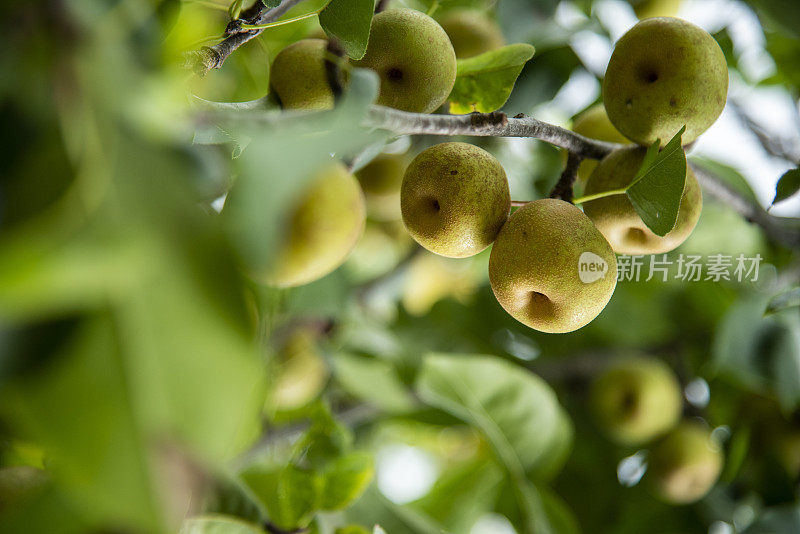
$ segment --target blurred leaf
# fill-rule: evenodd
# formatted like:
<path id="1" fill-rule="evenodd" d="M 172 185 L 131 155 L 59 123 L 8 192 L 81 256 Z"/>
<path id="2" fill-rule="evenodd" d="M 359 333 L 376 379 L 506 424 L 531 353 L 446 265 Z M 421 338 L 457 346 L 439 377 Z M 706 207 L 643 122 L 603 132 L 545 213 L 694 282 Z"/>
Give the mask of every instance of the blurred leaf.
<path id="1" fill-rule="evenodd" d="M 327 466 L 324 472 L 324 485 L 320 499 L 319 509 L 331 511 L 343 509 L 362 494 L 371 481 L 374 473 L 373 461 L 371 455 L 363 453 L 351 453 L 337 459 Z"/>
<path id="2" fill-rule="evenodd" d="M 499 109 L 506 102 L 525 63 L 533 57 L 535 50 L 533 46 L 526 44 L 513 44 L 469 58 L 458 60 L 457 79 L 449 97 L 451 113 L 490 112 Z"/>
<path id="3" fill-rule="evenodd" d="M 800 191 L 800 168 L 796 168 L 788 171 L 782 175 L 776 185 L 776 194 L 771 204 L 773 205 L 789 198 Z"/>
<path id="4" fill-rule="evenodd" d="M 334 357 L 333 362 L 336 378 L 349 393 L 381 409 L 391 413 L 401 413 L 413 409 L 415 404 L 406 388 L 399 379 L 396 371 L 390 363 L 383 360 L 346 354 L 338 354 Z"/>
<path id="5" fill-rule="evenodd" d="M 747 199 L 754 202 L 758 202 L 757 198 L 748 182 L 738 171 L 731 167 L 716 161 L 693 155 L 690 159 L 692 165 L 695 165 L 710 172 L 722 180 L 735 191 Z"/>
<path id="6" fill-rule="evenodd" d="M 786 309 L 800 306 L 800 288 L 794 288 L 790 290 L 775 296 L 768 302 L 766 309 L 765 314 L 772 314 Z"/>
<path id="7" fill-rule="evenodd" d="M 182 526 L 179 534 L 263 534 L 263 531 L 258 524 L 253 524 L 233 518 L 220 515 L 208 515 L 187 519 Z"/>
<path id="8" fill-rule="evenodd" d="M 283 467 L 252 466 L 241 473 L 241 478 L 262 504 L 271 522 L 284 529 L 293 529 L 306 527 L 313 518 L 313 515 L 319 507 L 319 498 L 324 481 L 318 474 L 313 471 L 289 464 Z"/>
<path id="9" fill-rule="evenodd" d="M 338 40 L 343 46 L 348 56 L 353 59 L 361 59 L 365 54 L 367 47 L 374 7 L 374 0 L 331 0 L 319 14 L 319 22 L 326 34 L 331 38 Z"/>
<path id="10" fill-rule="evenodd" d="M 546 513 L 553 528 L 554 533 L 561 534 L 580 534 L 581 531 L 576 518 L 563 499 L 550 490 L 540 488 L 543 503 Z"/>
<path id="11" fill-rule="evenodd" d="M 651 159 L 652 148 L 658 146 L 657 142 L 651 146 L 641 168 L 625 192 L 642 220 L 656 235 L 664 236 L 675 226 L 686 179 L 686 159 L 681 144 L 681 136 L 685 129 L 685 125 L 658 154 Z"/>
<path id="12" fill-rule="evenodd" d="M 261 0 L 262 3 L 268 8 L 274 8 L 280 5 L 281 4 L 281 0 Z"/>
<path id="13" fill-rule="evenodd" d="M 794 506 L 771 508 L 764 511 L 756 521 L 745 530 L 743 534 L 795 534 L 800 531 L 800 507 Z"/>
<path id="14" fill-rule="evenodd" d="M 217 515 L 232 516 L 242 520 L 260 524 L 264 519 L 261 507 L 254 497 L 239 480 L 224 478 L 219 478 L 213 482 L 211 489 L 203 502 L 201 509 L 205 515 Z"/>

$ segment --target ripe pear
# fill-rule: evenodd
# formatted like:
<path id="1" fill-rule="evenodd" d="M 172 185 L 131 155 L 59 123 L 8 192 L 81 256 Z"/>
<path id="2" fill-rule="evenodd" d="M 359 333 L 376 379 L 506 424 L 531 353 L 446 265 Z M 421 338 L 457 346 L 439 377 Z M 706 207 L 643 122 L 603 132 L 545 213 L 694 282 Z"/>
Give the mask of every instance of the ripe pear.
<path id="1" fill-rule="evenodd" d="M 625 144 L 629 144 L 631 142 L 626 138 L 616 129 L 608 118 L 603 104 L 599 103 L 586 110 L 577 116 L 573 124 L 573 131 L 586 137 L 603 141 Z M 584 159 L 581 163 L 578 170 L 578 180 L 585 182 L 597 166 L 599 161 L 591 159 Z"/>
<path id="2" fill-rule="evenodd" d="M 616 283 L 616 257 L 607 241 L 580 209 L 570 203 L 554 199 L 541 199 L 526 204 L 511 215 L 498 236 L 491 251 L 489 270 L 490 282 L 496 298 L 503 308 L 517 320 L 534 329 L 550 333 L 566 333 L 581 328 L 593 320 L 604 308 L 612 296 Z"/>
<path id="3" fill-rule="evenodd" d="M 380 90 L 377 103 L 405 111 L 429 113 L 435 110 L 445 102 L 455 82 L 456 72 L 456 56 L 447 34 L 436 21 L 421 12 L 409 9 L 390 9 L 373 16 L 367 52 L 362 59 L 354 62 L 354 66 L 373 69 L 380 76 Z"/>
<path id="4" fill-rule="evenodd" d="M 655 17 L 671 17 L 676 15 L 679 11 L 682 0 L 641 0 L 633 2 L 633 8 L 636 15 L 639 19 Z"/>
<path id="5" fill-rule="evenodd" d="M 277 352 L 275 359 L 274 379 L 266 410 L 291 411 L 306 405 L 317 397 L 324 387 L 328 379 L 330 373 L 317 342 L 319 337 L 319 330 L 306 326 L 299 326 L 291 332 Z"/>
<path id="6" fill-rule="evenodd" d="M 447 12 L 438 21 L 449 37 L 457 58 L 466 58 L 478 55 L 491 50 L 501 47 L 506 43 L 498 23 L 484 12 L 473 9 L 456 9 Z"/>
<path id="7" fill-rule="evenodd" d="M 273 61 L 270 73 L 270 85 L 273 92 L 279 99 L 282 107 L 289 109 L 303 109 L 312 110 L 329 109 L 334 106 L 334 96 L 329 82 L 325 64 L 325 59 L 327 52 L 327 41 L 322 39 L 303 39 L 287 46 L 278 53 Z"/>
<path id="8" fill-rule="evenodd" d="M 342 164 L 337 162 L 329 165 L 316 175 L 292 212 L 286 234 L 286 239 L 279 252 L 271 272 L 267 277 L 267 282 L 278 287 L 288 287 L 302 285 L 321 278 L 336 269 L 344 262 L 359 240 L 365 224 L 365 207 L 363 195 L 357 181 Z"/>
<path id="9" fill-rule="evenodd" d="M 648 441 L 671 429 L 680 419 L 682 404 L 681 388 L 672 370 L 662 361 L 654 358 L 638 357 L 621 358 L 602 372 L 594 381 L 591 391 L 591 406 L 598 424 L 612 440 L 625 445 L 637 445 Z"/>
<path id="10" fill-rule="evenodd" d="M 388 154 L 380 154 L 355 174 L 365 195 L 368 214 L 370 218 L 379 221 L 389 221 L 401 219 L 400 204 L 400 189 L 408 162 L 404 155 Z"/>
<path id="11" fill-rule="evenodd" d="M 403 220 L 410 234 L 420 245 L 433 252 L 444 256 L 460 258 L 474 255 L 488 247 L 494 240 L 507 218 L 510 208 L 510 196 L 508 182 L 503 168 L 491 154 L 474 145 L 458 142 L 450 142 L 433 146 L 420 153 L 410 164 L 405 173 L 401 189 L 401 208 Z"/>
<path id="12" fill-rule="evenodd" d="M 687 172 L 677 220 L 672 230 L 662 237 L 655 234 L 646 226 L 625 194 L 613 195 L 584 203 L 584 211 L 612 246 L 616 253 L 633 255 L 665 253 L 674 249 L 688 238 L 698 221 L 702 208 L 702 195 L 700 187 L 691 168 L 687 164 Z M 631 182 L 640 168 L 646 153 L 646 148 L 634 146 L 616 150 L 603 159 L 588 180 L 584 191 L 586 195 L 622 188 Z"/>
<path id="13" fill-rule="evenodd" d="M 687 504 L 698 500 L 709 492 L 719 477 L 723 464 L 723 454 L 720 446 L 713 438 L 709 430 L 698 422 L 683 422 L 661 439 L 650 451 L 646 476 L 652 490 L 660 499 L 672 504 Z"/>
<path id="14" fill-rule="evenodd" d="M 649 145 L 659 138 L 663 147 L 685 124 L 686 130 L 682 137 L 683 144 L 688 144 L 710 127 L 720 115 L 725 105 L 728 85 L 728 72 L 725 56 L 716 41 L 705 30 L 681 19 L 666 17 L 643 19 L 620 38 L 616 44 L 607 68 L 603 85 L 604 104 L 611 122 L 626 137 L 642 145 Z"/>

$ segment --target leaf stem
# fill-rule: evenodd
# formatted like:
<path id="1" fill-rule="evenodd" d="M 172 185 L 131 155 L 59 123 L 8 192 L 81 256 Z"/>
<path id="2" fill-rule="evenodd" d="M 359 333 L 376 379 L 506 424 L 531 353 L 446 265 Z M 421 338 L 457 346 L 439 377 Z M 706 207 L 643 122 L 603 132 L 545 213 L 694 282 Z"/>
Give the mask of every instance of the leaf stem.
<path id="1" fill-rule="evenodd" d="M 598 199 L 621 194 L 625 194 L 628 188 L 627 187 L 586 195 L 576 198 L 572 200 L 573 204 L 579 204 Z"/>
<path id="2" fill-rule="evenodd" d="M 285 25 L 307 19 L 317 16 L 320 13 L 321 9 L 320 10 L 316 10 L 306 14 L 291 18 L 278 21 L 261 24 L 243 24 L 239 27 L 243 30 L 261 30 L 279 26 Z"/>

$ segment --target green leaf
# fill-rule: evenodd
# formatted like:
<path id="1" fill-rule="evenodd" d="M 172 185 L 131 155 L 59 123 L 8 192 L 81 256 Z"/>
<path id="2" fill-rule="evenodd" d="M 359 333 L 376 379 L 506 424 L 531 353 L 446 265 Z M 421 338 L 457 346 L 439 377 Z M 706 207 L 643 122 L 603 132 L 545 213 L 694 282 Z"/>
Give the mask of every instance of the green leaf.
<path id="1" fill-rule="evenodd" d="M 345 354 L 337 354 L 333 360 L 334 372 L 337 379 L 347 392 L 383 410 L 394 413 L 401 413 L 413 409 L 415 404 L 409 393 L 400 380 L 394 367 L 387 361 L 374 358 Z"/>
<path id="2" fill-rule="evenodd" d="M 790 290 L 774 296 L 767 305 L 765 315 L 769 315 L 786 309 L 800 306 L 800 288 L 794 288 Z"/>
<path id="3" fill-rule="evenodd" d="M 640 170 L 625 192 L 642 220 L 656 235 L 665 236 L 675 225 L 685 184 L 686 172 L 686 161 L 685 154 L 681 146 L 681 136 L 685 129 L 685 125 L 658 154 L 654 155 L 653 146 L 650 147 Z"/>
<path id="4" fill-rule="evenodd" d="M 550 386 L 537 376 L 504 360 L 489 356 L 433 354 L 425 358 L 416 383 L 417 392 L 425 402 L 449 413 L 470 424 L 483 433 L 505 464 L 515 463 L 534 476 L 539 475 L 554 453 L 570 446 L 571 439 L 563 440 L 566 416 Z"/>
<path id="5" fill-rule="evenodd" d="M 365 453 L 352 453 L 341 457 L 331 463 L 325 470 L 323 476 L 324 482 L 319 504 L 320 509 L 329 511 L 340 510 L 347 507 L 363 493 L 373 478 L 374 470 L 372 456 Z"/>
<path id="6" fill-rule="evenodd" d="M 180 530 L 179 534 L 263 534 L 263 530 L 258 525 L 250 523 L 234 518 L 221 515 L 205 515 L 185 520 Z"/>
<path id="7" fill-rule="evenodd" d="M 319 500 L 324 481 L 316 472 L 289 464 L 283 467 L 265 466 L 253 466 L 242 472 L 241 477 L 244 482 L 263 506 L 271 522 L 282 528 L 289 529 L 301 528 L 308 525 L 319 507 Z"/>
<path id="8" fill-rule="evenodd" d="M 262 3 L 268 8 L 274 8 L 280 5 L 281 1 L 282 0 L 261 0 Z"/>
<path id="9" fill-rule="evenodd" d="M 771 204 L 773 205 L 789 198 L 797 193 L 800 189 L 800 168 L 796 168 L 788 171 L 782 175 L 776 185 L 776 194 Z"/>
<path id="10" fill-rule="evenodd" d="M 458 60 L 457 77 L 449 98 L 451 113 L 490 112 L 499 109 L 508 100 L 517 78 L 526 62 L 532 58 L 535 51 L 534 47 L 528 44 L 513 44 L 466 59 Z"/>
<path id="11" fill-rule="evenodd" d="M 325 32 L 330 38 L 338 40 L 344 48 L 348 56 L 353 59 L 361 59 L 366 53 L 374 7 L 374 0 L 331 0 L 319 14 L 319 22 Z"/>

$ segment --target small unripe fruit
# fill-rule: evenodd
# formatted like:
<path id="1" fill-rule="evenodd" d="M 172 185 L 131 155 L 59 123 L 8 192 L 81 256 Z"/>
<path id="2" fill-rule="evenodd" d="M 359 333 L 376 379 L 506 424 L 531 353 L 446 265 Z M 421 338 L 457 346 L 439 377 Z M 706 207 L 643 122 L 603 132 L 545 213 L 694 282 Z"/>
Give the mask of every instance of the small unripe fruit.
<path id="1" fill-rule="evenodd" d="M 577 133 L 586 137 L 603 141 L 624 144 L 628 144 L 631 142 L 626 138 L 616 129 L 608 118 L 604 106 L 600 103 L 586 110 L 576 117 L 572 130 Z M 597 160 L 587 158 L 582 161 L 578 170 L 578 179 L 585 183 L 598 164 Z"/>
<path id="2" fill-rule="evenodd" d="M 373 16 L 367 52 L 362 59 L 354 62 L 354 66 L 373 69 L 380 76 L 380 90 L 377 103 L 405 111 L 429 113 L 435 110 L 445 102 L 455 82 L 456 72 L 456 56 L 447 34 L 435 20 L 420 12 L 409 9 L 390 9 Z"/>
<path id="3" fill-rule="evenodd" d="M 320 39 L 305 39 L 289 45 L 279 52 L 273 61 L 270 74 L 270 86 L 284 108 L 291 109 L 331 109 L 334 105 L 334 97 L 325 67 L 325 59 L 327 52 L 327 41 Z"/>
<path id="4" fill-rule="evenodd" d="M 672 230 L 663 236 L 656 235 L 646 226 L 625 194 L 613 195 L 584 203 L 584 211 L 608 241 L 616 253 L 633 255 L 665 253 L 674 249 L 687 239 L 696 225 L 702 209 L 702 192 L 691 167 L 687 165 L 684 189 L 676 222 Z M 625 187 L 631 182 L 639 170 L 647 150 L 642 147 L 629 147 L 614 151 L 601 161 L 586 183 L 585 194 L 593 194 Z"/>
<path id="5" fill-rule="evenodd" d="M 679 11 L 682 0 L 640 0 L 633 3 L 633 8 L 635 13 L 638 18 L 642 19 L 654 17 L 671 17 L 676 15 Z"/>
<path id="6" fill-rule="evenodd" d="M 728 72 L 725 56 L 713 37 L 704 30 L 686 21 L 676 18 L 662 17 L 642 20 L 617 41 L 606 71 L 603 86 L 604 103 L 610 120 L 623 135 L 639 144 L 648 145 L 660 138 L 662 147 L 686 124 L 686 130 L 682 137 L 683 144 L 688 144 L 710 127 L 720 115 L 725 105 L 728 85 Z"/>
<path id="7" fill-rule="evenodd" d="M 299 327 L 291 332 L 276 354 L 271 393 L 268 405 L 268 409 L 288 411 L 297 409 L 307 404 L 317 397 L 327 382 L 329 372 L 317 342 L 319 337 L 319 331 L 309 327 Z"/>
<path id="8" fill-rule="evenodd" d="M 407 164 L 407 159 L 404 155 L 380 154 L 355 174 L 365 194 L 368 216 L 374 220 L 383 221 L 399 220 L 401 216 L 400 209 L 400 190 Z"/>
<path id="9" fill-rule="evenodd" d="M 562 333 L 577 330 L 592 321 L 604 308 L 612 296 L 616 283 L 616 258 L 609 244 L 582 211 L 570 203 L 554 199 L 540 199 L 526 204 L 511 215 L 498 236 L 492 248 L 489 266 L 489 277 L 494 294 L 501 306 L 514 318 L 533 329 L 550 333 Z"/>
<path id="10" fill-rule="evenodd" d="M 621 359 L 602 372 L 594 381 L 591 392 L 591 408 L 599 425 L 611 439 L 626 445 L 637 445 L 648 441 L 666 432 L 677 423 L 681 415 L 682 399 L 680 386 L 672 370 L 663 362 L 654 358 L 631 357 Z"/>
<path id="11" fill-rule="evenodd" d="M 497 23 L 484 12 L 471 9 L 456 9 L 448 12 L 439 19 L 439 23 L 448 35 L 454 49 L 457 58 L 466 58 L 478 55 L 491 50 L 502 47 L 505 43 L 503 35 Z"/>
<path id="12" fill-rule="evenodd" d="M 286 241 L 278 254 L 272 270 L 267 279 L 268 283 L 281 287 L 289 287 L 305 284 L 327 275 L 342 264 L 355 246 L 363 230 L 365 222 L 365 208 L 363 196 L 357 181 L 341 163 L 333 163 L 318 173 L 298 203 L 290 218 Z"/>
<path id="13" fill-rule="evenodd" d="M 507 218 L 510 208 L 510 195 L 506 175 L 501 165 L 491 154 L 480 148 L 467 143 L 451 142 L 436 145 L 425 150 L 413 160 L 406 171 L 401 190 L 401 208 L 403 220 L 409 232 L 418 243 L 432 252 L 449 257 L 466 257 L 474 255 L 488 247 L 494 240 Z"/>
<path id="14" fill-rule="evenodd" d="M 652 490 L 660 499 L 672 504 L 687 504 L 698 500 L 709 492 L 719 477 L 723 464 L 723 456 L 720 446 L 712 437 L 710 431 L 699 423 L 686 422 L 680 424 L 657 443 L 650 452 L 646 476 Z"/>

